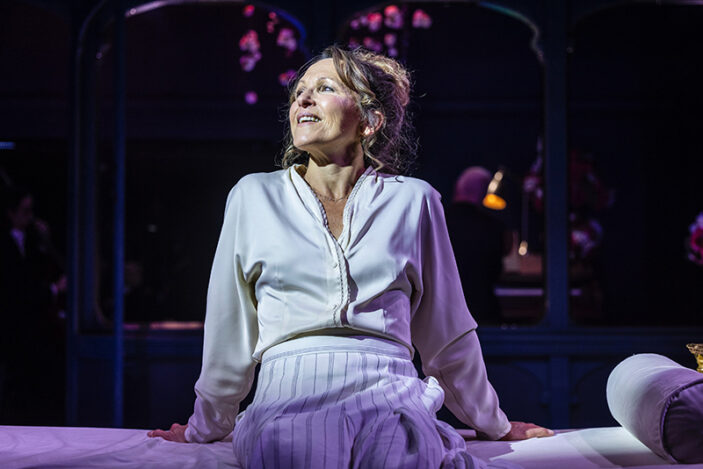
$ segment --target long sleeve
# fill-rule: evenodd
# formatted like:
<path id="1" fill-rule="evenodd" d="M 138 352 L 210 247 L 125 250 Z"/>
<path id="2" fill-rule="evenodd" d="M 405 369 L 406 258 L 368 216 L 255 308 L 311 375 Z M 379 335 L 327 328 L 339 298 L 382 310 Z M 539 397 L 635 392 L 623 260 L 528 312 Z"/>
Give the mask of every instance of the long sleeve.
<path id="1" fill-rule="evenodd" d="M 477 324 L 470 314 L 466 305 L 456 264 L 448 234 L 443 210 L 438 193 L 432 190 L 427 200 L 420 236 L 420 261 L 421 277 L 419 299 L 411 323 L 413 341 L 422 357 L 424 374 L 436 377 L 445 391 L 445 404 L 463 422 L 492 439 L 498 439 L 510 431 L 510 423 L 500 408 L 497 394 L 488 380 L 478 340 L 475 331 Z"/>
<path id="2" fill-rule="evenodd" d="M 200 377 L 195 386 L 196 399 L 193 413 L 188 422 L 185 438 L 190 442 L 209 442 L 223 438 L 233 429 L 240 402 L 248 393 L 254 377 L 255 363 L 252 357 L 258 337 L 258 327 L 256 315 L 256 303 L 253 286 L 256 273 L 243 271 L 241 255 L 246 251 L 246 237 L 239 232 L 242 213 L 242 198 L 236 185 L 228 196 L 222 229 L 213 262 L 208 290 L 204 335 L 203 359 Z"/>
<path id="3" fill-rule="evenodd" d="M 453 342 L 449 344 L 427 364 L 423 364 L 423 371 L 428 375 L 435 376 L 445 391 L 445 404 L 455 416 L 468 425 L 484 435 L 489 439 L 497 440 L 509 432 L 511 427 L 510 423 L 500 407 L 496 392 L 488 380 L 486 371 L 477 334 L 474 330 L 463 335 Z"/>

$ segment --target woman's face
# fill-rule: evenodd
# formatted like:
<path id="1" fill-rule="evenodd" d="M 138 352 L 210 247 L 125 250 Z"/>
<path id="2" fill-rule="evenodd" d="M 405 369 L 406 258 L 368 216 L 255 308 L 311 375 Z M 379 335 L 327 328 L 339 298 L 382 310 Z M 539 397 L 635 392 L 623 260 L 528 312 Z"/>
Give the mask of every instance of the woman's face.
<path id="1" fill-rule="evenodd" d="M 360 142 L 360 119 L 355 94 L 343 85 L 335 69 L 332 59 L 323 59 L 311 65 L 298 82 L 289 111 L 289 117 L 294 146 L 313 155 L 320 153 L 330 155 L 337 152 L 343 151 Z"/>

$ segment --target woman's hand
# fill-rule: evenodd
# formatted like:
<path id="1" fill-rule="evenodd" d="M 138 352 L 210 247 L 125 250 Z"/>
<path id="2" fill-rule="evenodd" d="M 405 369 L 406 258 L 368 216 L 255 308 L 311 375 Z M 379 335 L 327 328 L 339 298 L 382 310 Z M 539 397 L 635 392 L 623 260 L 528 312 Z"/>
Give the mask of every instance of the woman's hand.
<path id="1" fill-rule="evenodd" d="M 185 431 L 188 425 L 181 425 L 175 422 L 170 428 L 170 430 L 166 431 L 159 429 L 153 430 L 148 432 L 147 435 L 149 437 L 160 437 L 166 440 L 184 443 L 188 443 L 185 437 Z"/>
<path id="2" fill-rule="evenodd" d="M 511 430 L 499 440 L 504 441 L 522 440 L 537 437 L 545 437 L 554 435 L 554 431 L 531 423 L 519 422 L 511 421 Z"/>

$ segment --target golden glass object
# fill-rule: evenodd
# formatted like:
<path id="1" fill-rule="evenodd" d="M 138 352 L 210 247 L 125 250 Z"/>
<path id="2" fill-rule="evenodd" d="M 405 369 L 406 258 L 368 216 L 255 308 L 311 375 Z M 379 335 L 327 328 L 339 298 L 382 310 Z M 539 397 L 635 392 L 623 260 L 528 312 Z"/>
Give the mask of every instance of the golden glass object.
<path id="1" fill-rule="evenodd" d="M 686 345 L 689 350 L 695 357 L 698 365 L 697 370 L 698 372 L 703 373 L 703 344 L 696 344 L 692 343 Z"/>

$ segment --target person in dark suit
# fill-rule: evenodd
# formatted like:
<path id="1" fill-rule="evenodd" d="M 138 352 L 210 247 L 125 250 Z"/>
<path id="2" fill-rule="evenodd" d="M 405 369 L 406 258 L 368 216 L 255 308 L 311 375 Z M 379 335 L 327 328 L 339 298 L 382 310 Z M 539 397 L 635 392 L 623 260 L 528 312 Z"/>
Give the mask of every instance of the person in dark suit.
<path id="1" fill-rule="evenodd" d="M 32 195 L 26 189 L 12 188 L 8 191 L 6 206 L 7 222 L 0 237 L 0 309 L 2 353 L 0 360 L 0 424 L 34 424 L 61 423 L 63 392 L 63 332 L 60 319 L 54 307 L 60 294 L 65 290 L 66 280 L 55 261 L 48 226 L 45 222 L 34 217 Z"/>
<path id="2" fill-rule="evenodd" d="M 472 315 L 480 323 L 499 323 L 501 319 L 500 307 L 494 289 L 502 273 L 503 266 L 502 259 L 511 249 L 512 242 L 504 224 L 482 205 L 492 174 L 484 168 L 476 166 L 467 168 L 460 176 L 455 185 L 453 200 L 446 212 L 447 223 L 467 304 Z"/>

